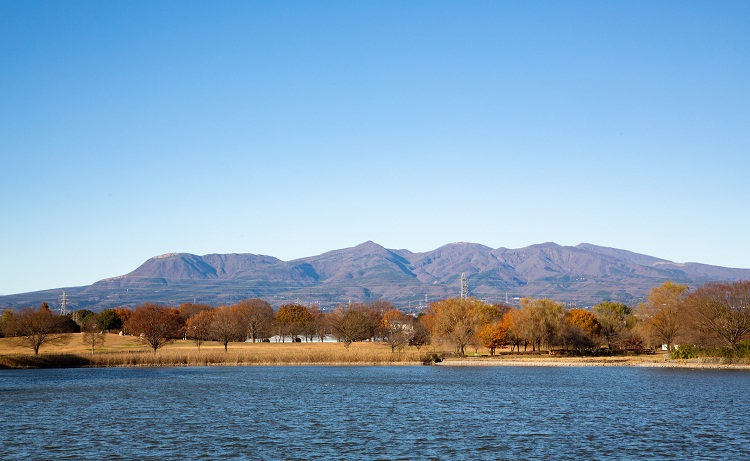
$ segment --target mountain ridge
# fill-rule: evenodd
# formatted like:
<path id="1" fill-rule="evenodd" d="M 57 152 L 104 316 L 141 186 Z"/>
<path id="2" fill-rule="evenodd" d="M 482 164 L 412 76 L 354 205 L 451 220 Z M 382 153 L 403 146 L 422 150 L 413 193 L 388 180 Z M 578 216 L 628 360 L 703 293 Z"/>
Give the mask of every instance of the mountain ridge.
<path id="1" fill-rule="evenodd" d="M 679 263 L 630 251 L 584 243 L 574 246 L 565 246 L 547 242 L 517 249 L 493 248 L 478 243 L 460 242 L 450 243 L 430 251 L 415 253 L 405 249 L 392 250 L 370 241 L 358 245 L 287 261 L 270 256 L 247 253 L 211 254 L 169 253 L 150 258 L 128 274 L 100 280 L 89 286 L 67 288 L 71 310 L 86 308 L 95 311 L 118 306 L 132 307 L 144 302 L 159 302 L 178 305 L 184 302 L 203 302 L 214 305 L 229 304 L 249 297 L 261 297 L 276 306 L 289 302 L 314 303 L 326 308 L 350 301 L 367 302 L 383 298 L 402 308 L 417 309 L 426 302 L 459 295 L 461 273 L 466 274 L 471 295 L 493 302 L 517 301 L 520 297 L 550 297 L 572 305 L 589 306 L 608 299 L 634 305 L 644 299 L 650 288 L 669 280 L 695 287 L 710 281 L 732 281 L 750 278 L 750 269 L 729 268 L 698 263 Z M 0 297 L 0 307 L 16 308 L 39 304 L 44 301 L 57 306 L 53 293 L 62 293 L 60 289 Z"/>

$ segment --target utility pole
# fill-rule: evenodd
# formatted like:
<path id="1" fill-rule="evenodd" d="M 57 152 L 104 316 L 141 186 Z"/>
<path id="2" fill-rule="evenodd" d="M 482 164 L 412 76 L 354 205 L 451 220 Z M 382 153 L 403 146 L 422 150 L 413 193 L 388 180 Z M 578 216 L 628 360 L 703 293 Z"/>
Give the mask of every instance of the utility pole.
<path id="1" fill-rule="evenodd" d="M 461 299 L 465 299 L 468 298 L 468 285 L 467 278 L 465 273 L 461 273 Z"/>

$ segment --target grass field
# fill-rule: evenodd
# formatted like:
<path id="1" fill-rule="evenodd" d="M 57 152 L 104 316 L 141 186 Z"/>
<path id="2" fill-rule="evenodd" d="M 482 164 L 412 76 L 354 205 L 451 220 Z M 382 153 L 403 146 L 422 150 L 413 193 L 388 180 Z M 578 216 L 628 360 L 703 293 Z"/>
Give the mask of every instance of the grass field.
<path id="1" fill-rule="evenodd" d="M 283 343 L 230 343 L 226 353 L 221 343 L 206 342 L 198 349 L 193 341 L 177 340 L 154 352 L 135 337 L 108 334 L 104 343 L 92 354 L 90 346 L 84 343 L 82 334 L 64 334 L 59 340 L 42 346 L 38 357 L 34 357 L 30 348 L 21 346 L 16 338 L 0 338 L 0 367 L 99 366 L 190 366 L 213 365 L 286 365 L 309 364 L 410 364 L 419 363 L 422 356 L 431 349 L 423 347 L 421 352 L 413 348 L 393 353 L 387 344 L 375 342 L 353 343 L 347 350 L 342 343 L 321 342 Z"/>

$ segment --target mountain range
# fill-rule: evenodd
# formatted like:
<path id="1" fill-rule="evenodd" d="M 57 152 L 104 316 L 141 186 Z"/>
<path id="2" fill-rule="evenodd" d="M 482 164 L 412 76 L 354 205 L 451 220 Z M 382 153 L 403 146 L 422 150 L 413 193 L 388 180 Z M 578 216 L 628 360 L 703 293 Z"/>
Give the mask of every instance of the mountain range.
<path id="1" fill-rule="evenodd" d="M 275 306 L 287 303 L 317 304 L 324 310 L 346 302 L 368 302 L 381 299 L 390 301 L 401 309 L 415 311 L 432 301 L 460 295 L 462 273 L 466 276 L 469 295 L 488 301 L 516 304 L 521 297 L 549 297 L 573 306 L 590 306 L 607 299 L 634 305 L 645 299 L 651 288 L 668 280 L 695 287 L 708 282 L 750 279 L 750 269 L 735 269 L 696 263 L 678 263 L 629 251 L 583 243 L 575 246 L 563 246 L 553 243 L 544 243 L 517 249 L 493 248 L 473 243 L 454 243 L 423 253 L 389 249 L 370 241 L 353 247 L 286 262 L 271 256 L 249 254 L 212 254 L 200 256 L 186 253 L 172 253 L 151 258 L 129 274 L 102 280 L 89 286 L 65 288 L 68 310 L 87 309 L 95 311 L 118 306 L 132 307 L 145 302 L 155 302 L 176 305 L 186 302 L 206 303 L 217 306 L 253 297 L 265 299 Z M 44 301 L 58 308 L 63 288 L 0 297 L 0 307 L 15 308 L 40 305 Z"/>

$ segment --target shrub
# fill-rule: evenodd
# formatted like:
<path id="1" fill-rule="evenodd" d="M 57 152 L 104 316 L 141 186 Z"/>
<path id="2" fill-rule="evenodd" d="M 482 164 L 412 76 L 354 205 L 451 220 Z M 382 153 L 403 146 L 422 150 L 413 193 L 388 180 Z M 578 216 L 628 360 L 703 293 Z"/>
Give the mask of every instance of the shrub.
<path id="1" fill-rule="evenodd" d="M 685 345 L 684 346 L 680 346 L 672 351 L 670 355 L 672 359 L 691 359 L 698 358 L 700 351 L 698 347 Z"/>

